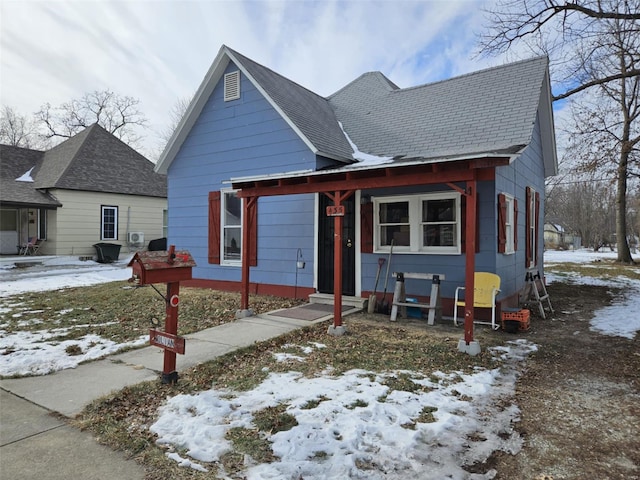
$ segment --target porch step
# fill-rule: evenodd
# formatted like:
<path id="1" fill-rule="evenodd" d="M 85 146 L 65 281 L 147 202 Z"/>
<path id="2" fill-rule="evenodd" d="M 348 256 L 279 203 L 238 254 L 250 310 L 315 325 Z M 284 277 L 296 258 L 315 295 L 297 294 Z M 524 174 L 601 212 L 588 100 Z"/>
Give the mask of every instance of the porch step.
<path id="1" fill-rule="evenodd" d="M 330 294 L 314 293 L 310 294 L 308 298 L 310 303 L 315 303 L 333 305 L 334 303 L 334 295 Z M 352 306 L 358 309 L 365 309 L 367 299 L 359 297 L 347 296 L 342 296 L 342 304 L 346 306 Z"/>

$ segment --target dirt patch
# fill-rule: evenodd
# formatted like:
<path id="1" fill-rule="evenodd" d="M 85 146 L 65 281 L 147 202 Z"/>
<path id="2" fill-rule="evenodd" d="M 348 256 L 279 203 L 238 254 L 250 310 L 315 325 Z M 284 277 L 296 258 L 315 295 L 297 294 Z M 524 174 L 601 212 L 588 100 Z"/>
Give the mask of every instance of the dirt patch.
<path id="1" fill-rule="evenodd" d="M 540 346 L 538 352 L 529 358 L 526 369 L 517 385 L 516 402 L 521 410 L 521 420 L 517 427 L 525 441 L 525 446 L 518 455 L 497 454 L 491 462 L 498 472 L 497 479 L 536 479 L 551 478 L 555 480 L 592 479 L 640 479 L 640 349 L 636 341 L 618 337 L 611 337 L 590 331 L 590 321 L 597 310 L 610 303 L 612 297 L 619 292 L 607 287 L 552 283 L 548 289 L 556 311 L 552 319 L 533 318 L 531 330 L 526 337 Z M 640 312 L 629 312 L 630 316 Z"/>

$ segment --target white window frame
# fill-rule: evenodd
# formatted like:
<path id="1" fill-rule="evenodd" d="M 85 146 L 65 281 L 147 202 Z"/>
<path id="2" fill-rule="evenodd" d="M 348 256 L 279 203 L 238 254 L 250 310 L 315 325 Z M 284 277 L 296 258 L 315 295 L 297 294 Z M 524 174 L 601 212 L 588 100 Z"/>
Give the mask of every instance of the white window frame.
<path id="1" fill-rule="evenodd" d="M 504 193 L 503 194 L 505 197 L 506 215 L 505 222 L 505 235 L 506 239 L 505 250 L 504 254 L 515 254 L 515 229 L 518 227 L 514 224 L 515 222 L 515 211 L 514 196 Z"/>
<path id="2" fill-rule="evenodd" d="M 220 233 L 220 253 L 221 265 L 234 266 L 241 266 L 243 253 L 242 248 L 243 223 L 244 209 L 242 206 L 242 199 L 240 199 L 240 212 L 239 225 L 234 224 L 230 225 L 226 225 L 226 207 L 228 195 L 232 195 L 238 192 L 238 190 L 228 189 L 223 189 L 221 192 L 221 201 L 220 206 L 221 210 L 220 215 Z M 226 251 L 226 245 L 227 231 L 233 229 L 239 229 L 239 241 L 237 247 L 239 250 L 240 254 L 238 258 L 229 258 Z"/>
<path id="3" fill-rule="evenodd" d="M 169 237 L 168 236 L 168 211 L 167 209 L 163 209 L 163 213 L 162 232 L 162 236 L 165 238 Z"/>
<path id="4" fill-rule="evenodd" d="M 101 208 L 100 234 L 101 240 L 118 240 L 118 206 L 102 205 Z M 113 223 L 114 225 L 114 231 L 113 236 L 105 236 L 105 228 L 106 224 L 105 219 L 105 213 L 108 211 L 114 211 L 113 215 L 114 219 Z"/>
<path id="5" fill-rule="evenodd" d="M 529 232 L 525 233 L 529 235 L 531 248 L 531 260 L 527 268 L 531 268 L 537 265 L 538 248 L 538 244 L 536 232 L 536 190 L 532 187 L 530 187 L 530 195 L 529 204 L 527 207 L 527 213 L 529 216 Z"/>
<path id="6" fill-rule="evenodd" d="M 435 192 L 435 193 L 382 197 L 374 197 L 372 200 L 374 204 L 374 246 L 376 253 L 389 252 L 390 245 L 381 245 L 381 227 L 388 224 L 380 225 L 380 206 L 385 203 L 408 202 L 409 210 L 409 222 L 396 223 L 409 226 L 409 246 L 394 244 L 393 251 L 398 253 L 421 254 L 440 254 L 444 255 L 461 254 L 461 232 L 462 228 L 461 215 L 461 195 L 457 192 Z M 422 221 L 422 205 L 425 200 L 440 200 L 443 199 L 455 199 L 455 220 L 451 222 L 455 227 L 455 237 L 453 246 L 429 246 L 423 245 L 423 228 L 426 223 Z"/>

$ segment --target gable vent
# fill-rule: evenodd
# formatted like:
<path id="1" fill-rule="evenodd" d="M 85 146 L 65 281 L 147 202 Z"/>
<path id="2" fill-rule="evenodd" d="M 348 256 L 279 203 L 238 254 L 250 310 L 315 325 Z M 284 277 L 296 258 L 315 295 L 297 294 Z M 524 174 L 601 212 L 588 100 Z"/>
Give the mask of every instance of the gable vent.
<path id="1" fill-rule="evenodd" d="M 235 100 L 240 98 L 240 72 L 239 70 L 224 75 L 224 101 L 228 101 Z"/>

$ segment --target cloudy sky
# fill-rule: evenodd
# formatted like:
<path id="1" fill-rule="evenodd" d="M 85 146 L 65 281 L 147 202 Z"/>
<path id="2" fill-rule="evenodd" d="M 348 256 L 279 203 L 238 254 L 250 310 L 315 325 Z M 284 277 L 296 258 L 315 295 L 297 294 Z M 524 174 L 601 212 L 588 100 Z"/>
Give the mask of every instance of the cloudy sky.
<path id="1" fill-rule="evenodd" d="M 99 0 L 0 0 L 0 105 L 13 107 L 19 114 L 30 115 L 47 102 L 55 106 L 93 91 L 107 89 L 141 100 L 140 108 L 150 121 L 142 153 L 152 158 L 163 146 L 158 134 L 170 123 L 169 112 L 179 99 L 192 96 L 222 45 L 226 45 L 326 97 L 366 71 L 379 70 L 401 87 L 413 86 L 504 63 L 506 58 L 477 58 L 477 37 L 486 23 L 484 9 L 492 5 L 493 0 L 393 0 L 379 1 L 357 0 L 121 0 L 117 1 Z"/>

